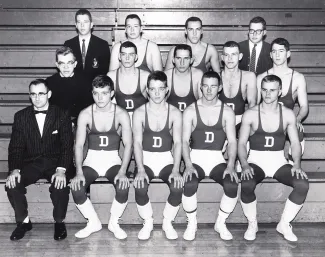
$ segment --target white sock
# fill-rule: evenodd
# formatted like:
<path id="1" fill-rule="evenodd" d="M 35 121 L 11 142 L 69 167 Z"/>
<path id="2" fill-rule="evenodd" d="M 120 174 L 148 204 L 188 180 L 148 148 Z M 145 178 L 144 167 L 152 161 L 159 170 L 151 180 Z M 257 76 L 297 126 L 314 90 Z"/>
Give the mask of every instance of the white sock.
<path id="1" fill-rule="evenodd" d="M 232 213 L 237 203 L 237 201 L 238 197 L 232 198 L 229 197 L 225 194 L 223 194 L 220 204 L 219 215 L 219 219 L 226 220 L 230 214 L 231 213 Z"/>
<path id="2" fill-rule="evenodd" d="M 179 208 L 179 206 L 173 206 L 167 202 L 166 203 L 163 213 L 163 217 L 167 220 L 174 221 L 175 218 L 178 212 Z"/>
<path id="3" fill-rule="evenodd" d="M 150 219 L 153 217 L 153 212 L 151 202 L 149 201 L 146 205 L 142 206 L 137 204 L 137 206 L 138 212 L 140 217 L 145 220 Z"/>
<path id="4" fill-rule="evenodd" d="M 248 221 L 252 221 L 256 220 L 257 212 L 257 202 L 256 200 L 252 202 L 247 204 L 241 201 L 241 205 L 244 213 Z"/>
<path id="5" fill-rule="evenodd" d="M 120 203 L 114 198 L 111 208 L 110 212 L 111 214 L 111 218 L 116 219 L 118 220 L 122 215 L 127 205 L 127 202 L 122 204 L 123 203 Z"/>
<path id="6" fill-rule="evenodd" d="M 188 213 L 194 212 L 197 208 L 197 196 L 196 192 L 193 196 L 189 197 L 186 197 L 183 193 L 182 198 L 182 202 L 184 211 Z"/>
<path id="7" fill-rule="evenodd" d="M 299 212 L 303 205 L 304 204 L 298 205 L 294 203 L 288 199 L 287 199 L 281 219 L 283 221 L 287 223 L 290 223 L 296 216 Z"/>
<path id="8" fill-rule="evenodd" d="M 23 223 L 29 223 L 29 221 L 30 221 L 28 216 L 24 219 Z"/>

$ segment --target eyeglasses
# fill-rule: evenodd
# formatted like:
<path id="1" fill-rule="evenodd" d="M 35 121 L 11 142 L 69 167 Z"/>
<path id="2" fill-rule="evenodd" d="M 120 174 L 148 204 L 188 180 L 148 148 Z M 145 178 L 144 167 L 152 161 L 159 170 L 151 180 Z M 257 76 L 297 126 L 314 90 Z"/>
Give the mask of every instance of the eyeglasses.
<path id="1" fill-rule="evenodd" d="M 259 35 L 265 30 L 261 30 L 259 29 L 260 30 L 249 29 L 249 34 L 253 34 L 257 33 L 255 34 Z"/>
<path id="2" fill-rule="evenodd" d="M 58 65 L 61 67 L 66 66 L 64 65 L 71 66 L 76 62 L 74 61 L 69 61 L 68 63 L 58 62 Z"/>
<path id="3" fill-rule="evenodd" d="M 46 92 L 42 92 L 38 93 L 29 93 L 29 94 L 31 98 L 35 98 L 40 97 L 40 98 L 45 96 L 49 93 L 48 92 L 44 93 Z"/>

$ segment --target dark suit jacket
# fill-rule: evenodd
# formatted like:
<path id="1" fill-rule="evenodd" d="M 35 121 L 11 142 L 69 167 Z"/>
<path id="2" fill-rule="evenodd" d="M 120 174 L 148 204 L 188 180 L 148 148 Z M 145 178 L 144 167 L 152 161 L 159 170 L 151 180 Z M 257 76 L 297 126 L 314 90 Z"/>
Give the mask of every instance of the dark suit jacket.
<path id="1" fill-rule="evenodd" d="M 9 148 L 8 160 L 9 164 L 9 171 L 16 169 L 22 169 L 24 165 L 38 158 L 51 158 L 57 160 L 57 167 L 62 167 L 66 168 L 67 172 L 71 172 L 73 153 L 73 138 L 71 121 L 68 112 L 54 105 L 50 105 L 46 117 L 43 130 L 43 136 L 41 137 L 35 115 L 33 112 L 34 108 L 31 106 L 25 108 L 15 114 L 10 143 Z"/>
<path id="2" fill-rule="evenodd" d="M 257 61 L 256 74 L 259 75 L 273 67 L 272 59 L 270 57 L 270 44 L 264 41 L 263 42 L 261 52 Z M 250 41 L 246 40 L 239 43 L 240 47 L 240 51 L 243 55 L 243 57 L 239 64 L 239 68 L 242 70 L 249 71 L 250 57 L 249 42 Z"/>
<path id="3" fill-rule="evenodd" d="M 76 57 L 78 64 L 77 62 L 76 70 L 83 71 L 84 74 L 88 76 L 91 80 L 98 75 L 106 75 L 109 69 L 110 55 L 110 51 L 109 47 L 108 42 L 94 35 L 91 35 L 86 55 L 85 63 L 85 67 L 83 70 L 81 50 L 80 48 L 79 37 L 77 36 L 69 40 L 65 41 L 64 45 L 70 47 L 73 51 Z"/>

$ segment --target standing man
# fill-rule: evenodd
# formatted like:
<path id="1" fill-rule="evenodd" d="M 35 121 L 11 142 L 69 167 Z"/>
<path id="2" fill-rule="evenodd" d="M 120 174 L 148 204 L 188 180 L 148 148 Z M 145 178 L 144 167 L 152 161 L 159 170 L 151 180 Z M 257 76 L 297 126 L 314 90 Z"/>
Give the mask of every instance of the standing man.
<path id="1" fill-rule="evenodd" d="M 64 45 L 71 48 L 76 56 L 77 62 L 76 70 L 81 71 L 92 81 L 97 75 L 106 75 L 109 69 L 110 51 L 109 47 L 108 42 L 92 34 L 93 23 L 91 13 L 85 9 L 81 9 L 76 12 L 75 17 L 75 23 L 78 34 L 79 35 L 69 40 L 65 41 Z"/>
<path id="2" fill-rule="evenodd" d="M 222 84 L 223 88 L 218 98 L 224 103 L 231 107 L 235 113 L 236 117 L 236 134 L 238 134 L 240 127 L 241 120 L 242 116 L 245 111 L 245 105 L 247 100 L 249 109 L 250 108 L 256 105 L 257 96 L 256 77 L 254 73 L 249 71 L 243 71 L 239 69 L 238 65 L 243 56 L 241 52 L 239 44 L 233 41 L 229 41 L 224 44 L 223 49 L 222 59 L 225 64 L 224 70 L 221 74 Z"/>
<path id="3" fill-rule="evenodd" d="M 93 101 L 91 93 L 91 83 L 89 79 L 80 72 L 75 72 L 75 70 L 77 63 L 75 56 L 71 49 L 69 47 L 63 46 L 56 50 L 56 65 L 59 71 L 59 72 L 47 78 L 46 80 L 51 91 L 52 95 L 50 99 L 50 103 L 58 106 L 69 111 L 73 121 L 75 123 L 78 116 L 81 110 L 90 105 Z"/>
<path id="4" fill-rule="evenodd" d="M 302 154 L 304 151 L 304 147 L 305 143 L 304 139 L 302 121 L 307 117 L 309 110 L 308 99 L 307 94 L 306 81 L 304 75 L 288 67 L 288 59 L 291 55 L 289 42 L 283 38 L 276 38 L 271 44 L 271 50 L 270 55 L 273 62 L 273 67 L 269 70 L 258 76 L 257 81 L 258 90 L 260 93 L 261 87 L 261 82 L 264 77 L 269 74 L 277 75 L 281 79 L 282 83 L 281 97 L 279 99 L 279 103 L 281 103 L 286 107 L 292 110 L 294 109 L 295 103 L 298 99 L 299 111 L 296 117 L 299 139 L 302 149 Z M 289 160 L 291 164 L 293 160 L 291 153 L 291 148 L 289 148 Z M 261 94 L 258 94 L 258 102 L 262 101 L 261 100 Z"/>
<path id="5" fill-rule="evenodd" d="M 281 183 L 293 188 L 293 190 L 287 199 L 281 219 L 277 226 L 276 230 L 283 235 L 285 239 L 292 242 L 297 241 L 297 237 L 293 232 L 290 223 L 296 216 L 302 207 L 308 193 L 309 185 L 306 173 L 301 168 L 301 148 L 299 142 L 296 124 L 296 118 L 293 111 L 279 104 L 278 99 L 281 94 L 282 86 L 281 79 L 275 75 L 268 75 L 263 78 L 261 83 L 262 103 L 246 111 L 243 117 L 238 145 L 238 154 L 242 166 L 241 183 L 241 202 L 244 213 L 248 220 L 248 228 L 243 237 L 247 240 L 255 240 L 258 229 L 256 215 L 257 217 L 255 192 L 256 185 L 262 182 L 265 177 L 272 177 Z M 284 147 L 286 135 L 288 135 L 291 143 L 294 165 L 289 165 L 284 156 Z M 250 143 L 250 152 L 248 157 L 246 146 L 248 140 Z"/>
<path id="6" fill-rule="evenodd" d="M 148 189 L 150 181 L 155 177 L 159 177 L 169 186 L 170 194 L 166 203 L 163 213 L 164 218 L 162 228 L 165 232 L 167 239 L 178 239 L 177 231 L 172 227 L 172 222 L 175 218 L 179 209 L 183 188 L 183 180 L 179 172 L 181 156 L 181 137 L 182 129 L 181 112 L 175 107 L 166 102 L 166 96 L 168 92 L 167 81 L 167 77 L 163 71 L 155 71 L 148 76 L 147 93 L 149 97 L 149 102 L 141 106 L 134 112 L 133 119 L 134 151 L 137 166 L 136 175 L 134 180 L 135 192 L 135 197 L 139 214 L 142 219 L 144 219 L 144 224 L 138 235 L 139 239 L 144 240 L 149 239 L 153 226 L 153 213 L 151 204 L 148 195 Z M 171 151 L 173 148 L 173 155 Z"/>
<path id="7" fill-rule="evenodd" d="M 201 70 L 204 74 L 210 67 L 214 71 L 220 73 L 220 68 L 218 54 L 216 48 L 212 45 L 201 41 L 203 35 L 202 20 L 197 17 L 191 17 L 186 20 L 185 27 L 186 44 L 191 46 L 194 61 L 192 65 L 194 67 Z M 173 62 L 172 62 L 174 55 L 174 47 L 172 47 L 168 54 L 168 56 L 165 67 L 165 71 L 169 69 L 173 68 Z"/>
<path id="8" fill-rule="evenodd" d="M 270 44 L 264 41 L 266 33 L 266 21 L 261 17 L 255 17 L 249 22 L 248 39 L 239 43 L 241 51 L 243 55 L 242 59 L 238 67 L 242 70 L 254 72 L 258 75 L 264 72 L 272 67 L 272 61 L 269 56 L 270 48 Z"/>
<path id="9" fill-rule="evenodd" d="M 202 78 L 201 91 L 204 96 L 190 106 L 184 111 L 183 118 L 183 156 L 186 167 L 183 177 L 185 182 L 184 187 L 184 191 L 182 199 L 183 207 L 186 213 L 188 220 L 187 228 L 183 236 L 184 240 L 194 240 L 197 228 L 197 219 L 196 215 L 197 205 L 197 191 L 199 182 L 207 176 L 223 186 L 224 190 L 220 205 L 218 217 L 214 228 L 220 235 L 223 240 L 230 240 L 233 238 L 226 226 L 225 222 L 227 218 L 234 209 L 236 205 L 237 201 L 238 177 L 234 167 L 237 151 L 237 146 L 235 128 L 235 115 L 231 108 L 218 99 L 218 93 L 221 89 L 221 79 L 217 72 L 210 71 L 205 73 Z M 228 165 L 226 162 L 221 151 L 227 138 L 228 142 Z"/>
<path id="10" fill-rule="evenodd" d="M 185 44 L 180 44 L 175 47 L 174 54 L 173 63 L 175 66 L 175 68 L 164 71 L 167 76 L 167 82 L 169 90 L 169 94 L 167 102 L 171 104 L 177 108 L 182 112 L 190 105 L 198 99 L 200 94 L 199 90 L 202 77 L 203 73 L 200 69 L 190 67 L 193 62 L 192 54 L 192 50 L 190 46 Z"/>
<path id="11" fill-rule="evenodd" d="M 127 235 L 124 230 L 119 227 L 118 220 L 122 215 L 127 205 L 128 194 L 129 190 L 129 182 L 126 173 L 128 165 L 130 160 L 132 148 L 132 135 L 129 116 L 125 110 L 110 101 L 114 94 L 113 82 L 107 75 L 99 75 L 94 79 L 92 84 L 93 90 L 93 96 L 95 103 L 82 111 L 78 119 L 75 153 L 76 167 L 76 175 L 71 182 L 72 194 L 77 207 L 82 214 L 88 221 L 87 226 L 74 235 L 78 238 L 86 238 L 91 234 L 100 230 L 102 226 L 89 198 L 87 198 L 86 193 L 87 188 L 99 177 L 105 177 L 114 184 L 116 194 L 111 207 L 111 216 L 108 224 L 108 228 L 114 235 L 117 239 L 125 239 Z M 88 128 L 90 131 L 88 137 L 88 143 L 89 147 L 86 159 L 83 162 L 83 146 L 86 139 L 86 135 Z M 122 161 L 118 153 L 122 136 L 124 147 L 124 151 Z"/>
<path id="12" fill-rule="evenodd" d="M 163 69 L 161 57 L 159 48 L 158 48 L 157 44 L 142 37 L 142 32 L 143 28 L 141 20 L 137 14 L 131 14 L 126 17 L 125 22 L 125 32 L 127 41 L 130 41 L 136 45 L 138 54 L 138 57 L 134 66 L 144 71 L 150 72 Z M 118 69 L 120 65 L 119 60 L 119 52 L 122 42 L 116 42 L 112 49 L 112 53 L 110 61 L 110 70 L 114 70 Z"/>
<path id="13" fill-rule="evenodd" d="M 111 78 L 114 83 L 115 87 L 115 97 L 117 105 L 118 105 L 127 111 L 132 119 L 132 115 L 135 109 L 147 102 L 147 98 L 146 87 L 149 72 L 140 69 L 135 67 L 135 64 L 138 58 L 136 45 L 129 41 L 125 41 L 120 45 L 119 54 L 118 58 L 122 65 L 116 70 L 110 71 L 107 75 Z"/>
<path id="14" fill-rule="evenodd" d="M 5 189 L 7 192 L 8 198 L 15 212 L 15 218 L 18 225 L 10 237 L 11 240 L 18 240 L 23 238 L 26 232 L 32 230 L 32 224 L 28 215 L 26 195 L 26 187 L 34 183 L 41 178 L 47 179 L 51 184 L 49 189 L 52 202 L 54 207 L 53 212 L 53 216 L 55 223 L 54 240 L 60 240 L 66 238 L 67 234 L 64 220 L 66 215 L 69 198 L 69 188 L 67 184 L 73 175 L 74 171 L 72 160 L 73 154 L 73 138 L 70 117 L 68 112 L 56 106 L 48 104 L 52 93 L 49 89 L 45 80 L 38 79 L 31 82 L 29 86 L 29 93 L 32 105 L 23 109 L 15 114 L 14 121 L 9 148 L 8 160 L 9 166 L 9 174 L 6 181 Z"/>

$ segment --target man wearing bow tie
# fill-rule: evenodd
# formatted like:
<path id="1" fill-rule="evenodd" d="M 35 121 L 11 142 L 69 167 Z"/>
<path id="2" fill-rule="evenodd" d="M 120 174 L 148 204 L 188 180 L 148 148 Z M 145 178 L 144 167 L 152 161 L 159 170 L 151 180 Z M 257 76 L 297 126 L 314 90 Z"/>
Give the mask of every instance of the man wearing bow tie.
<path id="1" fill-rule="evenodd" d="M 32 105 L 20 111 L 15 114 L 8 154 L 9 172 L 5 187 L 10 202 L 15 212 L 15 216 L 17 225 L 10 238 L 12 240 L 18 240 L 24 237 L 25 233 L 33 228 L 28 215 L 26 195 L 26 187 L 34 183 L 41 178 L 47 179 L 51 184 L 49 189 L 52 202 L 54 207 L 53 212 L 53 217 L 55 221 L 55 227 L 54 240 L 60 240 L 66 238 L 67 234 L 64 221 L 66 215 L 69 198 L 69 188 L 66 184 L 73 175 L 74 171 L 72 162 L 73 152 L 73 137 L 71 127 L 71 121 L 68 112 L 56 106 L 48 104 L 52 93 L 49 89 L 45 80 L 38 79 L 31 82 L 29 86 L 29 93 Z"/>

